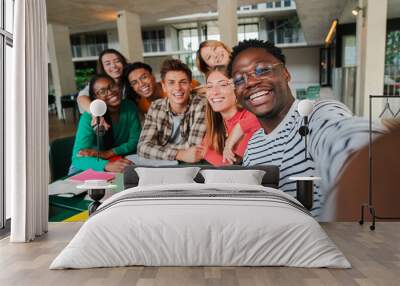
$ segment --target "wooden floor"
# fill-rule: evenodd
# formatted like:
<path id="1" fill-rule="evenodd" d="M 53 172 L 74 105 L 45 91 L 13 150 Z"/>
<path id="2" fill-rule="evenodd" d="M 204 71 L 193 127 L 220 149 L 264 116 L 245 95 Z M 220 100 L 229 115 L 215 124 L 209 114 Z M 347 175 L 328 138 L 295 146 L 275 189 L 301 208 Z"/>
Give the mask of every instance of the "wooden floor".
<path id="1" fill-rule="evenodd" d="M 332 269 L 312 269 L 281 267 L 131 267 L 76 270 L 48 270 L 49 265 L 58 253 L 63 249 L 80 227 L 82 223 L 51 223 L 48 234 L 28 244 L 10 244 L 7 238 L 0 241 L 0 285 L 4 286 L 31 285 L 66 285 L 70 286 L 81 285 L 132 285 L 143 286 L 164 285 L 168 286 L 189 285 L 225 285 L 229 286 L 240 285 L 252 286 L 271 285 L 378 285 L 386 286 L 400 285 L 400 222 L 378 222 L 376 231 L 370 231 L 368 225 L 360 226 L 356 223 L 345 223 L 323 224 L 323 227 L 332 239 L 344 253 L 354 267 L 348 270 Z"/>
<path id="2" fill-rule="evenodd" d="M 49 111 L 49 142 L 51 142 L 55 139 L 65 137 L 74 136 L 76 131 L 76 127 L 77 123 L 74 122 L 71 110 L 66 110 L 66 119 L 64 120 L 60 120 L 55 113 L 50 113 Z"/>

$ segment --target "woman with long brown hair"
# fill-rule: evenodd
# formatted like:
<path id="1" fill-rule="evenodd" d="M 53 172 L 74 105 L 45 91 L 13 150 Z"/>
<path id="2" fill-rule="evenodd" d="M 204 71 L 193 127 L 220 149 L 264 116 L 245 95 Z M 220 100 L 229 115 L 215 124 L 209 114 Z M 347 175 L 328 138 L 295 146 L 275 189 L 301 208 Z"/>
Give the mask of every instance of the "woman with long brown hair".
<path id="1" fill-rule="evenodd" d="M 234 163 L 239 163 L 246 149 L 248 141 L 254 132 L 260 128 L 257 118 L 251 113 L 237 105 L 233 84 L 227 75 L 225 67 L 218 66 L 206 74 L 207 99 L 206 116 L 206 125 L 207 127 L 206 134 L 203 140 L 203 145 L 206 149 L 204 159 L 213 165 L 217 166 Z M 233 149 L 235 157 L 231 162 L 224 162 L 222 154 L 225 146 L 226 139 L 236 124 L 246 124 L 243 129 L 247 131 Z"/>
<path id="2" fill-rule="evenodd" d="M 120 89 L 122 94 L 122 98 L 126 98 L 129 96 L 127 94 L 130 90 L 127 85 L 127 83 L 123 76 L 124 69 L 127 64 L 126 58 L 118 51 L 114 49 L 106 49 L 100 53 L 97 63 L 97 74 L 105 74 L 111 77 L 116 85 L 118 85 Z M 89 94 L 89 85 L 88 85 L 79 92 L 77 100 L 80 110 L 89 112 L 89 108 L 91 101 Z"/>

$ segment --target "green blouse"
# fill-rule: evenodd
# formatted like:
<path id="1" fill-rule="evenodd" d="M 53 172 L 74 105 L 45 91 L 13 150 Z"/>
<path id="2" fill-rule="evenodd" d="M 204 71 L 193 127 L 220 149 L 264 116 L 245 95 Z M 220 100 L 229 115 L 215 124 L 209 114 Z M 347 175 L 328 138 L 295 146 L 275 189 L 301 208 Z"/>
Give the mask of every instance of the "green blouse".
<path id="1" fill-rule="evenodd" d="M 136 153 L 139 138 L 141 130 L 140 122 L 136 105 L 131 101 L 126 99 L 121 101 L 119 118 L 118 122 L 112 122 L 112 126 L 114 142 L 116 147 L 112 149 L 116 155 L 126 155 Z M 72 157 L 72 166 L 77 169 L 82 170 L 91 169 L 99 171 L 103 171 L 108 161 L 104 159 L 95 157 L 84 157 L 76 156 L 81 149 L 97 149 L 96 141 L 96 135 L 91 125 L 92 119 L 91 114 L 84 112 L 81 117 L 76 135 Z"/>

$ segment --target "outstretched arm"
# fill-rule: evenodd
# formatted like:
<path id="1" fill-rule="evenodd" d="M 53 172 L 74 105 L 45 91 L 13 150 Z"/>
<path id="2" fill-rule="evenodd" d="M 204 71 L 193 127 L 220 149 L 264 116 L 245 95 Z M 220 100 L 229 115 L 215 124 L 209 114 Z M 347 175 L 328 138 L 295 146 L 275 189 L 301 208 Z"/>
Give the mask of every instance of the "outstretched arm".
<path id="1" fill-rule="evenodd" d="M 364 146 L 369 143 L 369 121 L 364 118 L 353 117 L 347 106 L 337 101 L 325 100 L 316 103 L 312 112 L 309 118 L 309 146 L 308 151 L 315 162 L 318 170 L 323 180 L 324 190 L 331 190 L 339 177 L 350 155 Z M 375 123 L 372 126 L 372 132 L 374 137 L 380 134 L 383 134 L 387 131 L 381 126 Z"/>

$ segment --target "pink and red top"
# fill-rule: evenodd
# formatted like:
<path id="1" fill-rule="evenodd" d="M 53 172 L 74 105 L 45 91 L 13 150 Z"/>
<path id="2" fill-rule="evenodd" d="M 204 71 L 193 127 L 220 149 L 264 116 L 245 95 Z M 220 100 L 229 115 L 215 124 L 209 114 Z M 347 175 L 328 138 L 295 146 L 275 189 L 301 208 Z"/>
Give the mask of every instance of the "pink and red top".
<path id="1" fill-rule="evenodd" d="M 244 135 L 234 149 L 234 153 L 240 157 L 243 157 L 247 147 L 248 142 L 252 136 L 254 132 L 258 130 L 261 127 L 259 122 L 255 115 L 244 109 L 242 109 L 236 113 L 233 117 L 225 121 L 225 127 L 226 125 L 228 136 L 232 131 L 232 130 L 237 123 L 239 123 L 244 134 Z M 204 159 L 214 166 L 218 166 L 227 165 L 227 163 L 222 163 L 223 155 L 216 152 L 211 145 L 207 151 Z M 206 147 L 207 143 L 206 138 L 204 138 L 202 145 Z"/>

